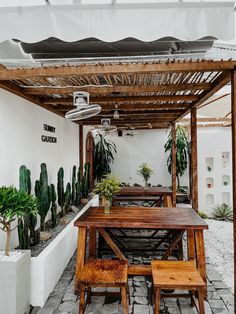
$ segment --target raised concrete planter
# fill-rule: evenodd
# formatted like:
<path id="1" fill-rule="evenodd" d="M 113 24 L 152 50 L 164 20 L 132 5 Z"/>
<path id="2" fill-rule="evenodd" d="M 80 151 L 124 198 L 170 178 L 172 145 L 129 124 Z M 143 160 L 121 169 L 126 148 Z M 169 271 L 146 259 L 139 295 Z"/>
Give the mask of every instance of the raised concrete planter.
<path id="1" fill-rule="evenodd" d="M 22 251 L 22 254 L 16 258 L 9 258 L 9 260 L 0 260 L 0 314 L 22 314 L 27 313 L 29 309 L 30 299 L 30 251 Z"/>
<path id="2" fill-rule="evenodd" d="M 74 221 L 79 217 L 91 206 L 97 206 L 99 202 L 98 196 L 94 196 L 77 215 L 63 230 L 37 257 L 31 257 L 31 290 L 30 301 L 31 305 L 36 306 L 43 307 L 48 297 L 53 290 L 68 263 L 75 252 L 77 245 L 77 240 L 78 228 L 74 227 Z"/>

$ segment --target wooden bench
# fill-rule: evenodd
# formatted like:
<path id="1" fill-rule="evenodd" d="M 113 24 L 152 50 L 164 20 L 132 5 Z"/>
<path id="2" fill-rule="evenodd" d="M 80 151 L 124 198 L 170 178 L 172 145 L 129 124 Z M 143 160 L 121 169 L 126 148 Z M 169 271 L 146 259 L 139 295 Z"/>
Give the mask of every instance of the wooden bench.
<path id="1" fill-rule="evenodd" d="M 91 259 L 86 262 L 84 266 L 80 275 L 79 282 L 80 303 L 79 308 L 79 314 L 84 314 L 86 306 L 85 297 L 85 291 L 87 290 L 88 293 L 87 298 L 87 303 L 90 303 L 91 295 L 91 287 L 119 287 L 121 292 L 121 299 L 123 307 L 123 313 L 128 314 L 128 302 L 127 298 L 128 288 L 128 260 L 93 260 Z"/>
<path id="2" fill-rule="evenodd" d="M 205 314 L 204 303 L 204 292 L 205 284 L 200 274 L 194 265 L 193 261 L 162 261 L 156 260 L 151 262 L 152 273 L 154 289 L 154 302 L 155 306 L 154 313 L 159 314 L 160 303 L 161 293 L 161 289 L 172 289 L 189 290 L 189 296 L 196 306 L 200 314 Z M 193 299 L 192 291 L 196 291 L 197 290 L 198 294 L 199 308 L 197 305 L 194 298 Z M 170 296 L 175 298 L 175 295 Z"/>

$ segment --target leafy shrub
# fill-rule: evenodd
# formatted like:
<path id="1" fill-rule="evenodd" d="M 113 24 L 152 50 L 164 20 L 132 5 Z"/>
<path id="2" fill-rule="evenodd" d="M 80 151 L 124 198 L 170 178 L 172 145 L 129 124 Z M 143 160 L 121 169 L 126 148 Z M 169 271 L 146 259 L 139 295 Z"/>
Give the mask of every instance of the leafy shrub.
<path id="1" fill-rule="evenodd" d="M 144 163 L 140 165 L 138 171 L 137 169 L 137 174 L 141 176 L 145 182 L 145 186 L 147 186 L 148 181 L 150 178 L 152 174 L 153 176 L 154 172 L 150 167 L 149 167 L 147 163 Z"/>
<path id="2" fill-rule="evenodd" d="M 214 217 L 219 220 L 226 221 L 232 221 L 233 219 L 233 213 L 230 206 L 228 204 L 224 203 L 219 205 L 218 205 L 213 209 L 215 210 Z"/>

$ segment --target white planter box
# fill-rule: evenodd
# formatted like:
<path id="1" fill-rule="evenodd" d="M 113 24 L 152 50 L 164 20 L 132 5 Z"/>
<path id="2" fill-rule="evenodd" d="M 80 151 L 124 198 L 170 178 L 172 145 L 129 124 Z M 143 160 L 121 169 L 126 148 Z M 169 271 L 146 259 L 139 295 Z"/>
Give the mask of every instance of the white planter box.
<path id="1" fill-rule="evenodd" d="M 30 294 L 30 251 L 21 251 L 24 253 L 15 259 L 3 260 L 0 261 L 0 314 L 24 314 L 29 310 Z"/>
<path id="2" fill-rule="evenodd" d="M 36 306 L 43 307 L 48 297 L 55 287 L 58 281 L 71 258 L 75 252 L 77 246 L 77 242 L 78 228 L 74 226 L 74 221 L 84 213 L 90 206 L 95 206 L 99 203 L 98 196 L 94 196 L 85 206 L 78 214 L 48 246 L 36 257 L 31 257 L 31 286 L 30 305 Z"/>

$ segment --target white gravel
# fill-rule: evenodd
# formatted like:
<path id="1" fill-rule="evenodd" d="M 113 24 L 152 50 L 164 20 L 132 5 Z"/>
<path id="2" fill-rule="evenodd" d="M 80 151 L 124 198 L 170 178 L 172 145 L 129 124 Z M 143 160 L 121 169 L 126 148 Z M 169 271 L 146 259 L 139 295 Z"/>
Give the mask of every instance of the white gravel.
<path id="1" fill-rule="evenodd" d="M 233 275 L 233 223 L 229 222 L 219 221 L 211 219 L 206 220 L 209 226 L 209 230 L 204 231 L 205 238 L 206 255 L 209 259 L 210 262 L 218 272 L 227 286 L 229 286 L 233 291 L 233 284 L 234 280 Z"/>

